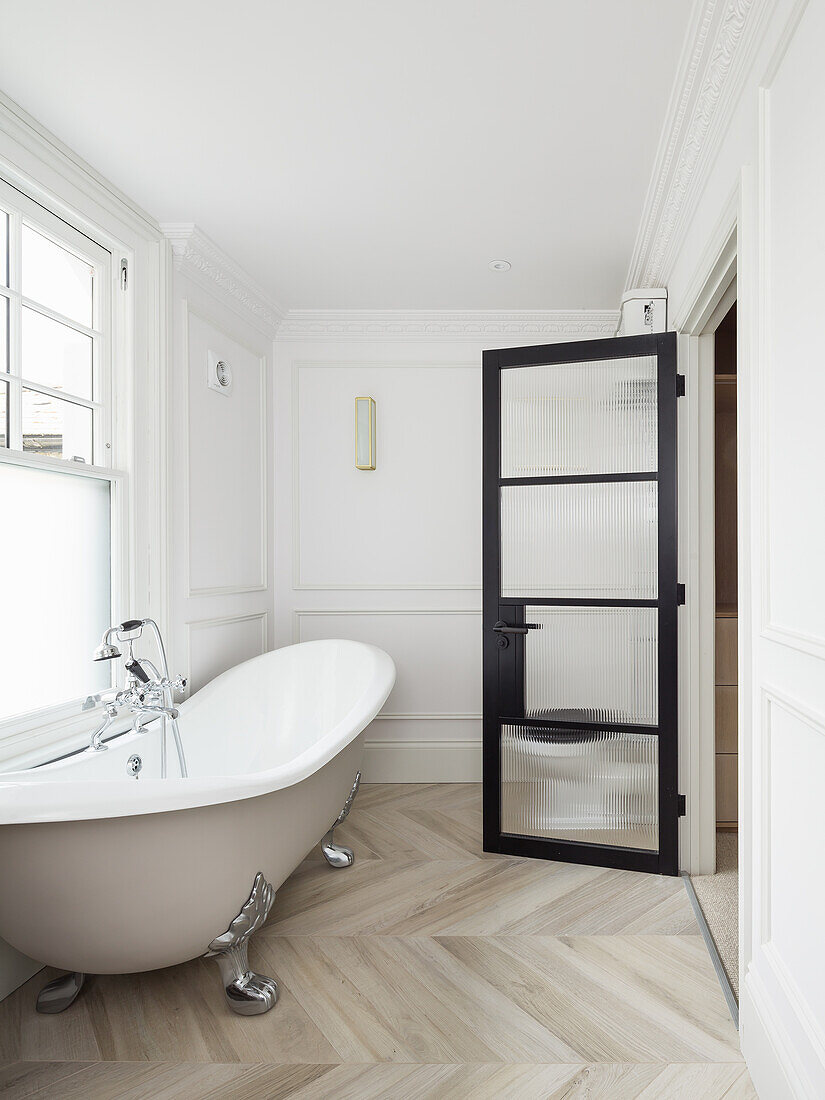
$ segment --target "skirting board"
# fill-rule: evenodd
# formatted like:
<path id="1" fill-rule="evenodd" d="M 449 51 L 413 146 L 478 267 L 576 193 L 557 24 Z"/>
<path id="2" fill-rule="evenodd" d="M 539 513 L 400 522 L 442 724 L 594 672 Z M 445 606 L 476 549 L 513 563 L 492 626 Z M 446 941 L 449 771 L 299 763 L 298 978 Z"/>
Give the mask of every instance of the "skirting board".
<path id="1" fill-rule="evenodd" d="M 803 1078 L 786 1032 L 758 975 L 750 969 L 746 976 L 740 1002 L 740 1044 L 754 1085 L 760 1097 L 768 1097 L 772 1100 L 799 1100 L 823 1095 L 811 1083 Z"/>
<path id="2" fill-rule="evenodd" d="M 0 1000 L 5 998 L 37 972 L 43 968 L 43 964 L 32 960 L 21 954 L 0 938 Z"/>
<path id="3" fill-rule="evenodd" d="M 398 783 L 471 782 L 481 782 L 482 772 L 482 746 L 480 741 L 414 741 L 396 742 L 367 740 L 365 744 L 364 764 L 362 770 L 364 782 Z"/>

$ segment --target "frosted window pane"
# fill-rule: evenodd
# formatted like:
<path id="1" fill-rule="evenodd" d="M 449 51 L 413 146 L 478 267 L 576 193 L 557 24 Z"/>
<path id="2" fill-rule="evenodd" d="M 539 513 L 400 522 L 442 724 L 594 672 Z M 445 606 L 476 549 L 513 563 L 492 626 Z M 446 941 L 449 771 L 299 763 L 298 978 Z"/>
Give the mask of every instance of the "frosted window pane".
<path id="1" fill-rule="evenodd" d="M 652 850 L 658 850 L 658 741 L 654 735 L 604 732 L 589 735 L 506 724 L 502 729 L 501 750 L 501 827 L 504 834 L 510 834 Z"/>
<path id="2" fill-rule="evenodd" d="M 8 286 L 8 215 L 4 212 L 0 211 L 0 285 Z"/>
<path id="3" fill-rule="evenodd" d="M 0 447 L 8 447 L 8 384 L 0 381 Z"/>
<path id="4" fill-rule="evenodd" d="M 9 301 L 4 297 L 0 296 L 0 371 L 4 372 L 8 372 L 9 368 Z"/>
<path id="5" fill-rule="evenodd" d="M 2 503 L 4 584 L 2 592 L 0 643 L 0 718 L 73 700 L 110 686 L 110 665 L 92 662 L 92 654 L 111 618 L 110 575 L 110 485 L 107 481 L 42 470 L 31 470 L 0 462 L 0 499 Z"/>
<path id="6" fill-rule="evenodd" d="M 22 231 L 22 288 L 24 296 L 88 327 L 93 327 L 93 269 L 90 265 L 29 227 L 24 225 Z"/>
<path id="7" fill-rule="evenodd" d="M 87 465 L 93 462 L 92 412 L 89 408 L 54 398 L 41 392 L 23 388 L 22 396 L 23 450 L 55 458 L 82 458 Z"/>
<path id="8" fill-rule="evenodd" d="M 501 372 L 501 475 L 505 477 L 548 476 L 656 471 L 657 465 L 657 359 L 652 356 L 607 361 L 509 368 Z"/>
<path id="9" fill-rule="evenodd" d="M 657 597 L 657 576 L 658 498 L 656 482 L 636 481 L 624 482 L 507 486 L 501 489 L 501 580 L 503 596 L 516 596 L 621 599 L 652 599 Z"/>
<path id="10" fill-rule="evenodd" d="M 525 611 L 526 621 L 541 624 L 541 629 L 530 631 L 525 640 L 525 716 L 529 718 L 592 723 L 605 722 L 656 725 L 658 718 L 658 659 L 657 636 L 658 612 L 656 608 L 583 608 L 528 606 Z"/>
<path id="11" fill-rule="evenodd" d="M 92 338 L 24 306 L 23 313 L 22 375 L 26 380 L 39 383 L 90 400 L 92 396 Z"/>

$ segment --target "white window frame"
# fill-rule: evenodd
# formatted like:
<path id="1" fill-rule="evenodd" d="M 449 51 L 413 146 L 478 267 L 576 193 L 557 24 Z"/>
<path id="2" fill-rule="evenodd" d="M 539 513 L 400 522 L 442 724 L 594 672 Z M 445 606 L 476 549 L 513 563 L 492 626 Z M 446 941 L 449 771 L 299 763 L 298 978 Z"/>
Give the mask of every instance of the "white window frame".
<path id="1" fill-rule="evenodd" d="M 0 378 L 17 380 L 23 388 L 31 389 L 87 407 L 93 414 L 93 454 L 98 468 L 112 468 L 112 305 L 114 289 L 111 282 L 112 256 L 106 248 L 87 237 L 65 221 L 5 182 L 0 175 L 0 214 L 7 213 L 9 228 L 9 286 L 0 286 L 0 295 L 9 302 L 9 375 L 4 375 L 0 364 Z M 94 268 L 94 317 L 89 328 L 48 308 L 44 303 L 32 301 L 24 296 L 22 286 L 21 232 L 26 225 Z M 27 308 L 91 337 L 94 346 L 92 399 L 87 399 L 53 389 L 41 382 L 25 377 L 22 358 L 22 311 Z M 19 405 L 16 401 L 11 404 L 10 427 L 13 435 L 20 433 Z M 21 452 L 28 458 L 38 458 L 31 452 Z M 55 459 L 62 468 L 67 459 Z M 72 462 L 70 467 L 75 471 L 80 464 Z M 13 381 L 9 388 L 10 395 L 16 388 Z"/>
<path id="2" fill-rule="evenodd" d="M 9 216 L 9 287 L 0 286 L 0 297 L 9 301 L 9 373 L 0 370 L 0 378 L 7 386 L 9 405 L 9 444 L 17 441 L 21 428 L 19 423 L 20 403 L 14 395 L 33 384 L 40 391 L 65 400 L 61 392 L 26 379 L 22 359 L 22 309 L 29 303 L 22 291 L 21 229 L 25 224 L 94 267 L 95 277 L 93 326 L 85 331 L 94 338 L 92 401 L 78 401 L 93 411 L 93 465 L 64 458 L 48 457 L 10 447 L 0 447 L 0 463 L 38 470 L 53 470 L 109 482 L 111 497 L 110 530 L 111 576 L 110 601 L 113 621 L 124 618 L 127 601 L 129 477 L 121 465 L 125 458 L 113 428 L 119 418 L 115 412 L 120 388 L 116 382 L 113 349 L 118 343 L 117 322 L 122 323 L 122 311 L 117 308 L 117 295 L 122 292 L 114 272 L 121 271 L 117 256 L 45 207 L 3 180 L 0 172 L 0 210 Z M 79 684 L 81 694 L 60 703 L 0 719 L 0 744 L 22 733 L 58 728 L 77 714 L 85 697 Z"/>
<path id="3" fill-rule="evenodd" d="M 146 615 L 156 619 L 170 642 L 169 578 L 167 532 L 167 364 L 171 354 L 171 262 L 168 249 L 157 222 L 0 92 L 0 178 L 10 187 L 111 254 L 108 276 L 110 393 L 101 395 L 110 412 L 103 449 L 105 464 L 92 466 L 1 449 L 0 461 L 107 479 L 112 484 L 112 620 Z M 0 773 L 40 763 L 83 746 L 98 715 L 80 711 L 77 699 L 61 705 L 0 722 Z M 46 649 L 58 655 L 60 639 L 43 638 Z M 124 264 L 127 275 L 125 289 L 122 284 Z M 44 675 L 48 675 L 48 660 L 43 661 Z"/>

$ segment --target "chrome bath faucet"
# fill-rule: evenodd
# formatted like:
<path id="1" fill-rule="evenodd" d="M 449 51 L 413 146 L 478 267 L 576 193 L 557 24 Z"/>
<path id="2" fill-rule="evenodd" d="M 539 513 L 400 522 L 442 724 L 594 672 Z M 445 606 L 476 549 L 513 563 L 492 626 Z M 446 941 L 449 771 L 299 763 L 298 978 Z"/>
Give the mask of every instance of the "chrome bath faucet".
<path id="1" fill-rule="evenodd" d="M 185 778 L 188 774 L 178 723 L 179 712 L 174 703 L 174 694 L 185 689 L 187 682 L 182 676 L 170 679 L 165 649 L 160 631 L 154 620 L 148 618 L 140 620 L 128 620 L 105 631 L 100 645 L 92 656 L 95 661 L 118 659 L 122 654 L 116 643 L 126 643 L 127 649 L 124 665 L 126 674 L 124 688 L 119 691 L 88 696 L 81 709 L 92 709 L 102 704 L 105 708 L 106 718 L 91 736 L 89 751 L 105 751 L 108 747 L 102 738 L 121 710 L 126 709 L 135 716 L 132 728 L 134 733 L 143 733 L 148 724 L 159 719 L 161 723 L 161 776 L 166 778 L 166 743 L 167 725 L 172 728 L 181 775 Z M 160 670 L 147 658 L 137 658 L 134 653 L 134 644 L 147 628 L 154 637 L 159 656 Z"/>

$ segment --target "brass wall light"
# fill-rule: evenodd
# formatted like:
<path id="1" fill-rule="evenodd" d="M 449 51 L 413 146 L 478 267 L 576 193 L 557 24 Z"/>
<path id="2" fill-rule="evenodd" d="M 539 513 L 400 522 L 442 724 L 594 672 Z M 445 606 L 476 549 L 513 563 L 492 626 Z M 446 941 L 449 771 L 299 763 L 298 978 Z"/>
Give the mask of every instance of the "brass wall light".
<path id="1" fill-rule="evenodd" d="M 356 447 L 355 464 L 357 470 L 376 470 L 376 402 L 370 397 L 355 397 L 355 431 Z"/>

